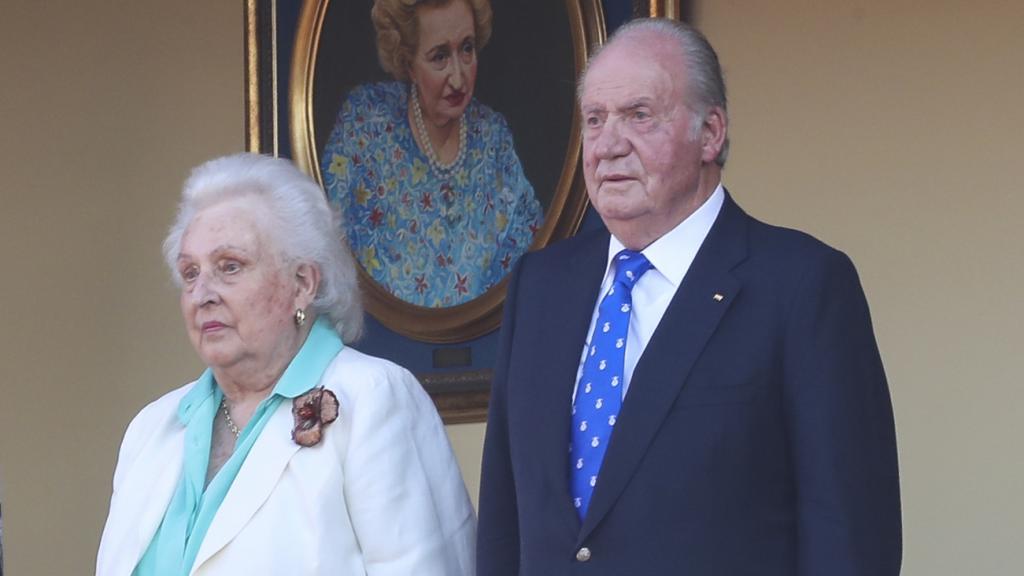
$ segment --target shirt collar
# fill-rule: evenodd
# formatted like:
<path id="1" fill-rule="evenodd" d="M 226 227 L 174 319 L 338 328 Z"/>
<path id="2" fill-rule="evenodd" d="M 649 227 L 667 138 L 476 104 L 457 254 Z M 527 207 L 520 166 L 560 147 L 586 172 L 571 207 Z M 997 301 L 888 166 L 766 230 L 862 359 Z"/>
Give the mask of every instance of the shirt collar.
<path id="1" fill-rule="evenodd" d="M 282 375 L 273 389 L 272 394 L 291 399 L 307 392 L 319 382 L 323 373 L 332 360 L 344 347 L 341 339 L 325 318 L 321 317 L 315 321 L 306 340 Z M 178 415 L 179 421 L 186 426 L 192 419 L 200 405 L 212 394 L 220 394 L 211 369 L 207 368 L 199 378 L 191 390 L 184 396 L 179 404 Z"/>
<path id="2" fill-rule="evenodd" d="M 330 325 L 326 318 L 320 317 L 313 325 L 305 342 L 282 375 L 274 389 L 273 393 L 287 398 L 294 398 L 307 392 L 319 382 L 323 373 L 332 360 L 343 348 L 343 344 L 339 336 Z"/>
<path id="3" fill-rule="evenodd" d="M 720 182 L 712 194 L 698 209 L 668 232 L 642 250 L 655 269 L 677 288 L 681 283 L 695 256 L 715 221 L 724 202 L 724 188 Z M 606 269 L 606 277 L 610 272 L 610 268 L 613 257 L 626 247 L 612 234 L 610 241 Z"/>
<path id="4" fill-rule="evenodd" d="M 207 368 L 197 380 L 194 385 L 180 401 L 178 409 L 178 419 L 182 425 L 187 426 L 200 407 L 209 397 L 217 392 L 217 390 L 211 369 Z"/>

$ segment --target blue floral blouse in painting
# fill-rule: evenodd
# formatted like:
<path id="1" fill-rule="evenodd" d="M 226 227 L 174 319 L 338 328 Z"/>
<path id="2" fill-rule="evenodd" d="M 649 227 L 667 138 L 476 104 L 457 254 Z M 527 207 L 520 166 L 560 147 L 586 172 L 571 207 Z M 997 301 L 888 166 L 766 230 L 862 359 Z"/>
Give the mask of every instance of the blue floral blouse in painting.
<path id="1" fill-rule="evenodd" d="M 514 150 L 512 135 L 503 116 L 473 99 L 464 112 L 466 140 L 463 158 L 449 170 L 436 171 L 415 142 L 407 114 L 409 87 L 400 81 L 358 86 L 351 91 L 342 106 L 320 162 L 328 199 L 341 207 L 352 251 L 372 278 L 401 300 L 425 307 L 449 307 L 472 300 L 500 281 L 530 245 L 545 216 Z"/>

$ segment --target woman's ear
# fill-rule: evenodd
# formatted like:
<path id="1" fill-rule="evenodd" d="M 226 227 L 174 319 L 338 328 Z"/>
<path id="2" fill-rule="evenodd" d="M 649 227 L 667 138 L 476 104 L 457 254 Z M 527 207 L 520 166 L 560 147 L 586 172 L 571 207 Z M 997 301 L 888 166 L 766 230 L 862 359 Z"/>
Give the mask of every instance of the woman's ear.
<path id="1" fill-rule="evenodd" d="M 321 279 L 319 267 L 313 264 L 304 262 L 299 264 L 295 270 L 296 302 L 296 308 L 306 309 L 313 301 L 317 295 Z"/>

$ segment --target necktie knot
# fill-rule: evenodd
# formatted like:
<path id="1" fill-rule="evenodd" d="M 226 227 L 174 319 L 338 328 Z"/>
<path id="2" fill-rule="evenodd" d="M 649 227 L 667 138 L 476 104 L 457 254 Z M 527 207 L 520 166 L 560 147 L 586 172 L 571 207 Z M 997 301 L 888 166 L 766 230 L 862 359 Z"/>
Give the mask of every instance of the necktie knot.
<path id="1" fill-rule="evenodd" d="M 641 253 L 627 249 L 623 249 L 614 258 L 616 268 L 614 282 L 624 286 L 628 289 L 632 289 L 633 285 L 638 281 L 641 276 L 653 267 L 649 260 Z"/>

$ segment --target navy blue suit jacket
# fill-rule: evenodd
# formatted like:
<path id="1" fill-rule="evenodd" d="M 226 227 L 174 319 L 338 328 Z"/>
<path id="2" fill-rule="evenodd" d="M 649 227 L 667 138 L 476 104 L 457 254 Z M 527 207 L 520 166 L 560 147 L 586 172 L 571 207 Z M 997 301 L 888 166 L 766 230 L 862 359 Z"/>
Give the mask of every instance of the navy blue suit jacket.
<path id="1" fill-rule="evenodd" d="M 805 234 L 766 225 L 746 215 L 728 195 L 718 217 L 638 363 L 609 445 L 586 519 L 580 522 L 572 505 L 568 487 L 570 406 L 577 369 L 607 259 L 608 232 L 587 233 L 522 258 L 510 280 L 484 448 L 478 539 L 478 576 L 654 575 L 885 576 L 898 574 L 901 561 L 901 525 L 895 432 L 889 394 L 863 291 L 849 258 Z M 591 552 L 586 562 L 576 560 L 582 546 Z"/>

